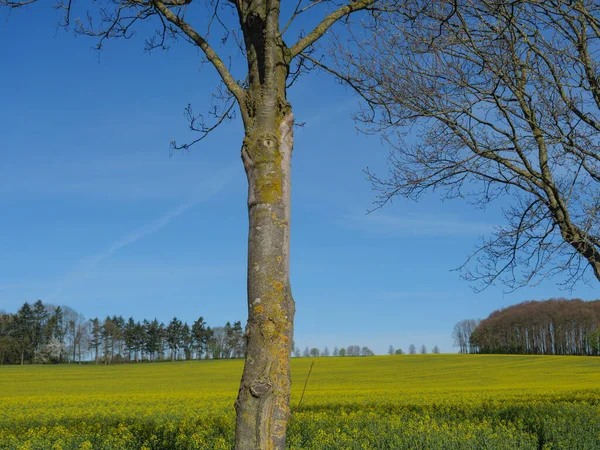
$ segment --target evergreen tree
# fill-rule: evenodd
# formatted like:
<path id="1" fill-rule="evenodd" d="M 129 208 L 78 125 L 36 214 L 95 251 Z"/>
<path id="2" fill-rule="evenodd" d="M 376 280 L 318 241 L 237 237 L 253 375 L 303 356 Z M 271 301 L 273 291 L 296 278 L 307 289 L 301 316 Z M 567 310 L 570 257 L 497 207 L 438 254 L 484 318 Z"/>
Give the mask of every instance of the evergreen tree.
<path id="1" fill-rule="evenodd" d="M 167 345 L 171 352 L 171 360 L 174 361 L 177 357 L 178 350 L 181 348 L 183 339 L 182 333 L 183 325 L 181 321 L 175 317 L 171 321 L 165 331 L 165 338 Z"/>
<path id="2" fill-rule="evenodd" d="M 0 365 L 7 363 L 15 363 L 19 356 L 18 343 L 14 333 L 15 331 L 15 322 L 16 320 L 14 315 L 0 312 Z"/>
<path id="3" fill-rule="evenodd" d="M 31 355 L 33 350 L 34 332 L 34 327 L 35 321 L 34 312 L 29 303 L 25 302 L 18 311 L 16 316 L 15 329 L 16 333 L 15 334 L 19 348 L 21 365 L 23 365 L 27 356 Z"/>
<path id="4" fill-rule="evenodd" d="M 197 358 L 200 359 L 202 355 L 208 351 L 208 345 L 209 341 L 212 336 L 212 330 L 206 324 L 203 317 L 199 317 L 192 325 L 192 333 L 194 341 L 194 345 L 197 353 Z"/>
<path id="5" fill-rule="evenodd" d="M 54 309 L 52 314 L 53 318 L 52 324 L 53 326 L 51 332 L 52 336 L 60 342 L 64 344 L 65 333 L 64 318 L 63 309 L 59 306 Z"/>
<path id="6" fill-rule="evenodd" d="M 144 319 L 145 337 L 144 348 L 148 355 L 150 360 L 155 360 L 162 354 L 164 346 L 163 342 L 164 336 L 164 324 L 160 323 L 156 318 L 150 322 Z"/>
<path id="7" fill-rule="evenodd" d="M 231 353 L 230 356 L 237 358 L 242 358 L 245 354 L 245 346 L 244 333 L 242 328 L 241 321 L 236 321 L 227 331 L 227 324 L 225 328 L 227 332 L 228 346 Z"/>
<path id="8" fill-rule="evenodd" d="M 99 349 L 102 343 L 102 327 L 98 318 L 91 319 L 91 336 L 89 344 L 91 349 L 93 347 L 95 354 L 95 363 L 98 364 L 99 360 Z"/>
<path id="9" fill-rule="evenodd" d="M 186 321 L 182 328 L 182 347 L 184 351 L 185 359 L 187 360 L 191 360 L 194 347 L 194 340 L 192 332 L 189 326 Z"/>
<path id="10" fill-rule="evenodd" d="M 123 358 L 124 344 L 124 335 L 125 321 L 123 317 L 114 315 L 111 319 L 113 325 L 112 334 L 112 345 L 113 361 L 116 357 L 119 361 Z"/>
<path id="11" fill-rule="evenodd" d="M 33 338 L 34 362 L 38 362 L 36 360 L 37 355 L 39 354 L 46 343 L 44 331 L 45 324 L 49 314 L 45 306 L 41 300 L 37 300 L 33 306 L 34 325 Z"/>
<path id="12" fill-rule="evenodd" d="M 124 346 L 126 351 L 128 352 L 128 360 L 131 361 L 132 359 L 132 353 L 136 362 L 137 362 L 137 355 L 138 349 L 136 336 L 137 332 L 137 325 L 133 317 L 130 317 L 124 326 L 123 333 Z"/>
<path id="13" fill-rule="evenodd" d="M 141 323 L 138 321 L 135 328 L 135 347 L 137 352 L 140 356 L 140 359 L 143 361 L 144 358 L 145 348 L 144 344 L 146 339 L 146 331 L 143 323 Z"/>

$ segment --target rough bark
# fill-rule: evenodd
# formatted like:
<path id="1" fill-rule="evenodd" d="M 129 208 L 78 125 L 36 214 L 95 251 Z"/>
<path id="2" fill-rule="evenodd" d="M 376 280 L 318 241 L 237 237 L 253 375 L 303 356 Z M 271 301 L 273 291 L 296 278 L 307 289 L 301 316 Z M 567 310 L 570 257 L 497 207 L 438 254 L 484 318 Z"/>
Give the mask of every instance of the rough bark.
<path id="1" fill-rule="evenodd" d="M 290 167 L 293 142 L 293 115 L 288 106 L 277 114 L 276 128 L 262 127 L 248 131 L 242 151 L 242 156 L 248 179 L 249 238 L 248 245 L 248 321 L 246 331 L 248 342 L 246 361 L 236 404 L 237 416 L 236 449 L 281 449 L 285 448 L 286 425 L 290 412 L 289 399 L 291 383 L 289 368 L 295 309 L 289 279 L 290 209 Z"/>
<path id="2" fill-rule="evenodd" d="M 290 178 L 294 115 L 285 95 L 291 60 L 315 42 L 339 19 L 374 4 L 376 0 L 360 0 L 341 7 L 330 14 L 312 31 L 290 48 L 284 43 L 279 30 L 280 1 L 273 0 L 238 1 L 238 12 L 243 33 L 248 67 L 248 84 L 242 95 L 233 89 L 232 94 L 238 99 L 245 129 L 242 157 L 248 180 L 249 238 L 248 251 L 248 320 L 246 329 L 247 347 L 246 361 L 237 400 L 236 450 L 285 449 L 287 419 L 290 414 L 290 358 L 292 347 L 295 306 L 290 287 L 289 271 L 291 184 Z"/>
<path id="3" fill-rule="evenodd" d="M 240 14 L 245 43 L 248 68 L 248 86 L 245 90 L 241 107 L 245 130 L 241 154 L 248 180 L 248 201 L 249 223 L 248 250 L 248 320 L 246 328 L 247 350 L 245 365 L 237 400 L 236 449 L 284 449 L 287 420 L 290 413 L 289 399 L 291 383 L 290 372 L 290 359 L 295 309 L 289 279 L 291 160 L 293 144 L 293 114 L 286 97 L 286 82 L 289 72 L 290 54 L 279 33 L 279 2 L 264 0 L 245 4 L 246 9 Z"/>

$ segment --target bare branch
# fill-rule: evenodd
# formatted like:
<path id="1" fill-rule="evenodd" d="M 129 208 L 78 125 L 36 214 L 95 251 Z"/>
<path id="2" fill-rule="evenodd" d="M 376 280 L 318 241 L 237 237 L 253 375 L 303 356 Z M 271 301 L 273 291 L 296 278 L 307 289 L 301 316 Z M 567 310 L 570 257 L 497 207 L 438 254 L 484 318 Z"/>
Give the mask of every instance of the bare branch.
<path id="1" fill-rule="evenodd" d="M 218 128 L 221 124 L 234 118 L 234 109 L 237 103 L 233 102 L 229 102 L 225 107 L 221 113 L 216 106 L 213 106 L 213 110 L 208 114 L 216 120 L 210 125 L 206 123 L 202 114 L 198 115 L 194 114 L 191 104 L 188 104 L 185 110 L 185 115 L 189 123 L 190 130 L 200 133 L 200 136 L 190 142 L 178 145 L 175 140 L 171 140 L 171 152 L 181 150 L 190 150 L 191 147 L 205 139 L 211 132 Z"/>
<path id="2" fill-rule="evenodd" d="M 600 42 L 600 9 L 588 9 L 589 3 L 577 2 L 577 8 L 566 8 L 560 0 L 544 2 L 498 2 L 494 0 L 438 1 L 408 0 L 401 12 L 382 13 L 365 22 L 366 34 L 355 33 L 352 27 L 330 54 L 337 67 L 329 68 L 318 61 L 314 61 L 351 87 L 366 101 L 367 113 L 358 117 L 368 133 L 379 132 L 393 148 L 388 179 L 366 172 L 378 194 L 374 204 L 380 208 L 397 195 L 418 199 L 425 191 L 440 190 L 444 199 L 461 197 L 482 208 L 502 195 L 511 200 L 504 212 L 507 225 L 500 226 L 467 260 L 475 263 L 475 271 L 462 267 L 466 279 L 488 285 L 500 280 L 510 289 L 538 283 L 551 276 L 564 273 L 564 286 L 569 288 L 589 271 L 600 281 L 600 127 L 600 86 L 596 76 L 600 63 L 595 52 Z M 348 47 L 348 35 L 354 46 Z"/>
<path id="3" fill-rule="evenodd" d="M 244 104 L 243 100 L 245 95 L 243 90 L 232 76 L 228 69 L 221 59 L 204 38 L 197 33 L 190 25 L 166 6 L 164 2 L 157 0 L 150 0 L 155 7 L 167 20 L 175 25 L 180 29 L 194 42 L 202 49 L 207 58 L 215 67 L 224 83 L 234 96 L 242 108 Z"/>
<path id="4" fill-rule="evenodd" d="M 303 0 L 298 0 L 294 11 L 284 27 L 282 29 L 280 33 L 283 36 L 288 29 L 297 17 L 313 8 L 318 5 L 325 2 L 327 0 L 313 0 L 307 5 L 303 8 L 301 8 Z"/>
<path id="5" fill-rule="evenodd" d="M 16 8 L 25 6 L 31 4 L 35 3 L 37 0 L 26 0 L 20 1 L 4 0 L 0 0 L 0 5 L 3 5 L 12 8 Z"/>
<path id="6" fill-rule="evenodd" d="M 329 15 L 309 33 L 290 48 L 291 57 L 293 58 L 302 53 L 305 49 L 313 44 L 326 33 L 328 29 L 340 19 L 354 12 L 367 9 L 376 4 L 379 0 L 360 0 L 341 7 Z"/>

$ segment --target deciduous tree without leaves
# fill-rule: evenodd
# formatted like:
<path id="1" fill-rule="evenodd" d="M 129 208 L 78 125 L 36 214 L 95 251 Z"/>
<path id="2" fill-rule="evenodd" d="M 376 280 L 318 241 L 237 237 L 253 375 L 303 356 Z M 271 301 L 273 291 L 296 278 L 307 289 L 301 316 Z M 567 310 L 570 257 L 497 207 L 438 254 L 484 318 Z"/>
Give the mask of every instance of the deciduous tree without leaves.
<path id="1" fill-rule="evenodd" d="M 350 84 L 364 96 L 367 106 L 360 117 L 370 131 L 381 131 L 392 146 L 390 177 L 371 175 L 381 206 L 397 195 L 415 199 L 434 188 L 448 198 L 463 197 L 480 208 L 501 197 L 508 203 L 503 209 L 505 218 L 463 266 L 463 274 L 477 290 L 500 281 L 511 290 L 557 275 L 566 288 L 585 278 L 600 280 L 600 81 L 598 77 L 600 34 L 600 5 L 598 1 L 536 0 L 411 0 L 404 2 L 402 12 L 379 15 L 366 25 L 368 35 L 355 35 L 360 51 L 348 51 L 347 35 L 335 54 Z"/>
<path id="2" fill-rule="evenodd" d="M 471 344 L 471 336 L 474 331 L 477 327 L 479 323 L 479 320 L 470 319 L 466 319 L 468 320 L 463 320 L 456 323 L 453 329 L 452 335 L 454 342 L 454 346 L 459 348 L 459 352 L 463 354 L 472 353 Z"/>
<path id="3" fill-rule="evenodd" d="M 176 37 L 197 47 L 217 71 L 224 86 L 219 92 L 224 104 L 214 114 L 214 123 L 206 123 L 188 107 L 191 128 L 200 132 L 197 142 L 237 111 L 241 117 L 245 134 L 241 147 L 241 154 L 248 181 L 249 236 L 248 241 L 248 288 L 247 355 L 237 400 L 236 449 L 284 449 L 287 420 L 290 413 L 290 365 L 295 307 L 289 280 L 291 164 L 294 117 L 287 95 L 287 89 L 308 66 L 316 42 L 335 24 L 359 11 L 385 9 L 395 2 L 380 0 L 300 0 L 285 5 L 279 0 L 118 0 L 95 2 L 59 0 L 58 9 L 64 13 L 63 24 L 69 26 L 74 16 L 90 17 L 90 22 L 77 21 L 76 33 L 97 37 L 99 48 L 110 38 L 130 38 L 140 21 L 154 21 L 158 31 L 147 40 L 147 49 L 165 48 L 170 38 Z M 225 56 L 219 54 L 211 44 L 210 26 L 222 25 L 227 35 L 232 29 L 248 68 L 238 77 L 231 72 Z M 322 20 L 289 46 L 284 40 L 284 34 L 306 12 L 316 13 L 322 7 Z M 0 0 L 0 4 L 15 8 L 30 4 L 37 0 Z M 204 30 L 196 30 L 193 24 L 209 14 L 209 28 Z M 173 149 L 188 149 L 193 143 L 179 145 L 173 142 Z M 287 6 L 287 17 L 282 17 L 281 6 Z M 81 6 L 85 9 L 75 15 L 73 9 Z"/>

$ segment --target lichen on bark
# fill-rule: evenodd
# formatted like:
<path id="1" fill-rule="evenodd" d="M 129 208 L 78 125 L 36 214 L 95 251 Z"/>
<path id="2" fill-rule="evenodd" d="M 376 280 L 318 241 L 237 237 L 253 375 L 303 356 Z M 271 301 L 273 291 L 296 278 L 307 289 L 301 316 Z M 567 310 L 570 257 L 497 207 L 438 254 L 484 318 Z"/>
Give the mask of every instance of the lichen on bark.
<path id="1" fill-rule="evenodd" d="M 249 130 L 244 141 L 242 157 L 248 178 L 249 237 L 248 256 L 248 321 L 246 331 L 248 342 L 247 358 L 236 404 L 237 416 L 236 449 L 283 449 L 285 445 L 286 426 L 290 411 L 289 399 L 291 383 L 289 366 L 295 309 L 289 278 L 290 176 L 293 135 L 293 115 L 288 105 L 285 115 L 278 114 L 278 120 L 258 129 Z"/>

